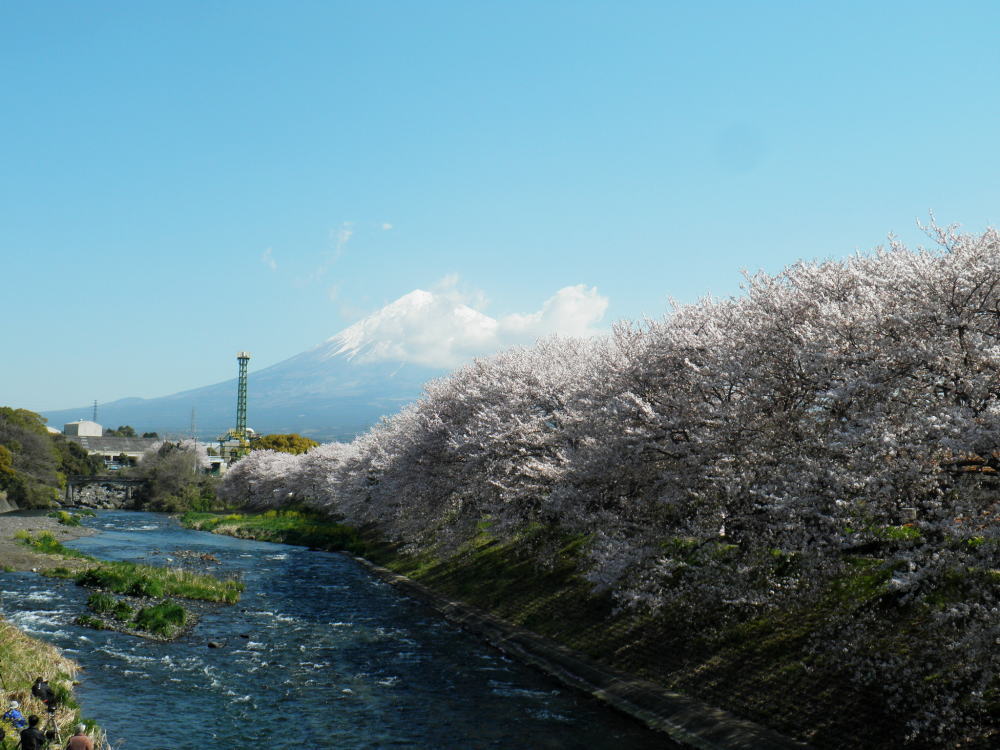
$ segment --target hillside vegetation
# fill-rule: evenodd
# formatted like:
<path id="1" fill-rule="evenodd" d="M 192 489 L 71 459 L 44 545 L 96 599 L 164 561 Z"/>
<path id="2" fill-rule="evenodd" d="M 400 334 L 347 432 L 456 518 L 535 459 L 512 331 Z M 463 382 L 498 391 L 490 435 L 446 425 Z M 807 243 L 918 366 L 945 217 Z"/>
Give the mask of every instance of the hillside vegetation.
<path id="1" fill-rule="evenodd" d="M 593 341 L 554 339 L 478 361 L 428 385 L 421 399 L 349 444 L 327 444 L 298 455 L 256 450 L 230 470 L 220 490 L 223 499 L 264 509 L 302 502 L 394 542 L 414 560 L 459 560 L 487 529 L 490 543 L 514 551 L 524 577 L 572 563 L 572 581 L 587 582 L 587 596 L 606 603 L 606 615 L 648 622 L 675 654 L 696 644 L 702 665 L 743 654 L 726 648 L 754 640 L 774 646 L 746 664 L 747 680 L 778 659 L 793 690 L 799 673 L 818 673 L 864 697 L 870 719 L 890 717 L 912 745 L 988 744 L 996 738 L 1000 625 L 996 474 L 1000 444 L 1000 235 L 991 230 L 978 237 L 932 228 L 937 248 L 913 251 L 897 245 L 837 262 L 797 264 L 776 275 L 749 275 L 743 296 L 678 307 L 662 320 L 617 325 L 609 338 Z M 823 747 L 845 746 L 845 721 L 826 731 L 802 712 L 782 727 Z M 689 679 L 683 688 L 741 708 L 720 681 Z M 847 746 L 893 746 L 903 741 L 860 727 Z M 812 682 L 813 715 L 855 711 L 853 705 L 823 697 Z M 682 658 L 655 663 L 663 681 L 677 684 Z"/>
<path id="2" fill-rule="evenodd" d="M 60 497 L 60 492 L 65 486 L 66 476 L 70 474 L 96 474 L 102 466 L 101 461 L 89 456 L 81 446 L 60 435 L 49 433 L 45 426 L 45 419 L 31 411 L 0 406 L 0 495 L 19 508 L 47 507 Z"/>

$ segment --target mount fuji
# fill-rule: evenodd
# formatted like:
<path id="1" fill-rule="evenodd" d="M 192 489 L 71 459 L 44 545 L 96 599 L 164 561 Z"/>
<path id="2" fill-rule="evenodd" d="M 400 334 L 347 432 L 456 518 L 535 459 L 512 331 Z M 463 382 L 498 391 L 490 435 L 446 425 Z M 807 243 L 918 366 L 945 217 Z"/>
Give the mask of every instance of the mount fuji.
<path id="1" fill-rule="evenodd" d="M 295 432 L 321 441 L 349 440 L 419 396 L 425 383 L 474 358 L 514 345 L 532 343 L 540 336 L 555 334 L 587 337 L 601 332 L 592 326 L 601 319 L 609 302 L 594 289 L 579 285 L 562 288 L 536 312 L 493 318 L 467 305 L 461 295 L 448 289 L 434 293 L 417 289 L 362 319 L 313 348 L 262 370 L 248 373 L 248 425 L 260 434 Z M 237 383 L 234 379 L 153 399 L 127 398 L 100 405 L 97 421 L 107 426 L 132 425 L 138 432 L 155 431 L 162 436 L 190 435 L 193 409 L 200 439 L 212 439 L 235 425 Z M 69 421 L 90 418 L 91 407 L 41 412 L 55 428 Z"/>

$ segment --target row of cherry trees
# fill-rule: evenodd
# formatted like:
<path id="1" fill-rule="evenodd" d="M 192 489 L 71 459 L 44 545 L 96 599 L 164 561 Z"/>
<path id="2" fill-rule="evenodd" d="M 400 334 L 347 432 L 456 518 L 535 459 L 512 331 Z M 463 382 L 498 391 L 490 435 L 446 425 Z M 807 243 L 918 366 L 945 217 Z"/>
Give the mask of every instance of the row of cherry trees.
<path id="1" fill-rule="evenodd" d="M 893 709 L 908 712 L 913 737 L 944 742 L 984 726 L 981 711 L 995 696 L 1000 637 L 997 601 L 997 499 L 960 469 L 991 469 L 1000 436 L 1000 235 L 991 230 L 978 237 L 935 228 L 936 249 L 912 251 L 898 245 L 842 261 L 797 264 L 776 275 L 749 276 L 742 296 L 676 307 L 664 320 L 620 324 L 602 340 L 550 339 L 475 362 L 427 386 L 422 398 L 349 444 L 326 444 L 299 456 L 262 451 L 244 458 L 227 476 L 222 491 L 229 500 L 267 508 L 304 501 L 419 547 L 446 548 L 469 538 L 485 518 L 496 535 L 512 536 L 535 524 L 590 539 L 583 565 L 588 578 L 626 605 L 684 610 L 707 627 L 818 601 L 861 565 L 874 566 L 883 594 L 859 611 L 852 607 L 826 625 L 817 651 L 866 684 L 880 686 Z M 888 609 L 923 613 L 924 630 L 902 649 L 887 630 Z"/>

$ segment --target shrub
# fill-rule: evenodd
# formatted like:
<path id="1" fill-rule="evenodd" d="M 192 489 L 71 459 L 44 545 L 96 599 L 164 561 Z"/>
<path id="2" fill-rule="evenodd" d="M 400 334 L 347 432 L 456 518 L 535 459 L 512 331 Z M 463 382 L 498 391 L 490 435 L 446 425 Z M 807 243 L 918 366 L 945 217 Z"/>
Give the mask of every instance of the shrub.
<path id="1" fill-rule="evenodd" d="M 80 526 L 81 524 L 79 516 L 70 513 L 64 510 L 49 512 L 46 516 L 57 519 L 60 524 L 68 526 Z"/>
<path id="2" fill-rule="evenodd" d="M 95 617 L 88 615 L 81 615 L 75 619 L 75 624 L 97 630 L 105 630 L 105 625 L 101 620 Z"/>
<path id="3" fill-rule="evenodd" d="M 187 613 L 185 609 L 171 600 L 166 600 L 154 606 L 140 609 L 136 615 L 134 622 L 137 628 L 162 636 L 169 636 L 177 629 L 183 626 L 187 620 Z"/>
<path id="4" fill-rule="evenodd" d="M 95 612 L 101 614 L 111 612 L 115 607 L 118 600 L 109 594 L 102 592 L 95 592 L 89 596 L 87 603 L 90 608 Z"/>

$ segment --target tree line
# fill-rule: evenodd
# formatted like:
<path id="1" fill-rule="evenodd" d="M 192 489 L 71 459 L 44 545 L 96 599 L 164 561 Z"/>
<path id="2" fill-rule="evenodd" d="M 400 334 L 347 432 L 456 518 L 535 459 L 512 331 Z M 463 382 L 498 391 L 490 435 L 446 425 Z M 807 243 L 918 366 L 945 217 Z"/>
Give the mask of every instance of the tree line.
<path id="1" fill-rule="evenodd" d="M 84 448 L 61 435 L 47 432 L 44 418 L 33 411 L 0 406 L 0 490 L 10 502 L 20 508 L 47 507 L 58 497 L 68 475 L 74 474 L 93 475 L 104 467 L 100 458 L 89 456 Z"/>

